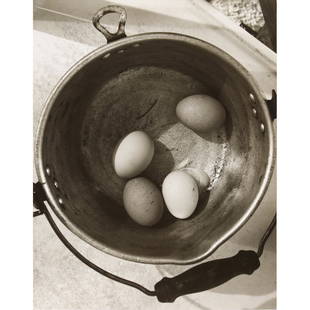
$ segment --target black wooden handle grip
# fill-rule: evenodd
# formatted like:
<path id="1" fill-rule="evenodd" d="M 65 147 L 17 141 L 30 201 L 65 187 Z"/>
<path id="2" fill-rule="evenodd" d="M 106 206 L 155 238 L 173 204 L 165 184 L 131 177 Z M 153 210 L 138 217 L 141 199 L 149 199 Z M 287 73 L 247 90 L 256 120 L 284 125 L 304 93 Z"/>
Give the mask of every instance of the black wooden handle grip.
<path id="1" fill-rule="evenodd" d="M 173 302 L 177 297 L 193 293 L 200 292 L 216 287 L 241 274 L 252 274 L 260 265 L 259 258 L 256 252 L 252 251 L 239 251 L 235 256 L 227 258 L 210 261 L 196 266 L 173 278 L 169 278 L 165 277 L 155 285 L 156 296 L 160 302 Z"/>

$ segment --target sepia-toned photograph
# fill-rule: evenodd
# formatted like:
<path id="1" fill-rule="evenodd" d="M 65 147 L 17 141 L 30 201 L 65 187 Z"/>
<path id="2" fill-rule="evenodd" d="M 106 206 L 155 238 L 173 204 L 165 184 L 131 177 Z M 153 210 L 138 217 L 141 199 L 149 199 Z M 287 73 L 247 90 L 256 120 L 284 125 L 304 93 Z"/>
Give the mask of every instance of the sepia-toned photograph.
<path id="1" fill-rule="evenodd" d="M 88 0 L 33 0 L 33 304 L 33 310 L 245 310 L 277 309 L 276 184 L 277 66 L 277 0 Z"/>

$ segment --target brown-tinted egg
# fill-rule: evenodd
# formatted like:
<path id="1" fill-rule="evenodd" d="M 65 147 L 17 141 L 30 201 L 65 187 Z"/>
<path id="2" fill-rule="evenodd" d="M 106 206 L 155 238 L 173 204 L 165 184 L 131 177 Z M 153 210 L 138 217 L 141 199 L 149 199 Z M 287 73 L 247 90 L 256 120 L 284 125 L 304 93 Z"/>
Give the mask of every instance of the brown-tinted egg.
<path id="1" fill-rule="evenodd" d="M 141 225 L 148 226 L 152 226 L 158 223 L 162 217 L 164 204 L 163 198 L 161 193 L 159 189 L 152 182 L 147 179 L 142 177 L 138 177 L 131 180 L 126 183 L 123 194 L 123 198 L 124 206 L 129 216 L 137 223 Z"/>
<path id="2" fill-rule="evenodd" d="M 192 95 L 181 100 L 178 104 L 176 108 L 176 114 L 179 119 L 184 125 L 188 127 L 194 131 L 201 133 L 206 133 L 214 130 L 220 128 L 224 124 L 226 116 L 225 110 L 223 106 L 219 101 L 212 97 L 205 95 Z"/>

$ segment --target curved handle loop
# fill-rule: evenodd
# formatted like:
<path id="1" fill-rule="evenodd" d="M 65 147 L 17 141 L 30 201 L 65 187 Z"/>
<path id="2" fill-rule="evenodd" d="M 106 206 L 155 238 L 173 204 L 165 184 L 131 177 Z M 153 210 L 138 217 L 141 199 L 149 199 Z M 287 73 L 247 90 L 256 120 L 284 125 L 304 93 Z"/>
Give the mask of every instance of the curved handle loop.
<path id="1" fill-rule="evenodd" d="M 93 24 L 96 28 L 99 31 L 104 35 L 108 43 L 122 38 L 126 37 L 125 30 L 125 25 L 127 18 L 127 14 L 125 9 L 119 6 L 110 5 L 100 9 L 93 17 L 92 20 Z M 114 33 L 109 32 L 100 22 L 101 18 L 106 15 L 111 13 L 118 13 L 119 15 L 119 23 L 117 31 Z"/>

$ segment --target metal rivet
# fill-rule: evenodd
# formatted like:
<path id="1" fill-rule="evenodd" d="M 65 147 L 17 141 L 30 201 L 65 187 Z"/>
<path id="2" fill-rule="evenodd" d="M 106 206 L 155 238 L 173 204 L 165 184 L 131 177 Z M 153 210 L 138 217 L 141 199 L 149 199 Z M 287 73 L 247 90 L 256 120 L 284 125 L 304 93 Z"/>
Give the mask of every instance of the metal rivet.
<path id="1" fill-rule="evenodd" d="M 120 50 L 116 53 L 120 54 L 124 52 L 124 50 Z"/>
<path id="2" fill-rule="evenodd" d="M 49 167 L 47 167 L 46 170 L 47 175 L 50 176 L 51 172 Z"/>
<path id="3" fill-rule="evenodd" d="M 106 54 L 102 57 L 107 58 L 112 54 L 108 53 Z"/>
<path id="4" fill-rule="evenodd" d="M 251 93 L 250 92 L 249 97 L 252 103 L 255 103 L 255 98 L 253 94 Z"/>
<path id="5" fill-rule="evenodd" d="M 58 199 L 59 204 L 63 204 L 63 199 L 61 198 Z"/>
<path id="6" fill-rule="evenodd" d="M 263 123 L 260 124 L 260 129 L 262 133 L 264 132 L 265 128 Z"/>
<path id="7" fill-rule="evenodd" d="M 137 43 L 132 46 L 134 47 L 139 47 L 141 45 Z"/>
<path id="8" fill-rule="evenodd" d="M 257 112 L 255 108 L 254 109 L 253 107 L 252 112 L 255 117 L 257 114 Z"/>
<path id="9" fill-rule="evenodd" d="M 54 185 L 57 189 L 58 187 L 59 186 L 57 181 L 56 182 L 55 180 Z"/>

